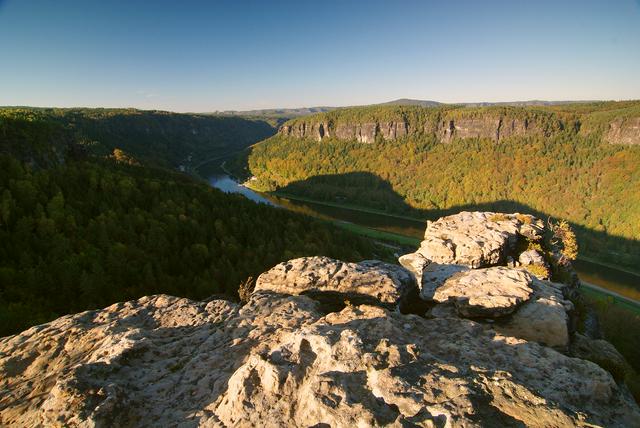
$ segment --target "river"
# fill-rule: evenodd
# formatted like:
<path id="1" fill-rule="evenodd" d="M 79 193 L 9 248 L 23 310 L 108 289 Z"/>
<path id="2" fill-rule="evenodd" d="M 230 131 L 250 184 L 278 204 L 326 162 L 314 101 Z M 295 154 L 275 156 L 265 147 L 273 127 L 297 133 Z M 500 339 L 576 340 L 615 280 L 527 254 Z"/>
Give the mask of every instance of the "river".
<path id="1" fill-rule="evenodd" d="M 293 200 L 268 194 L 257 193 L 241 185 L 226 174 L 218 173 L 209 177 L 209 184 L 226 192 L 239 193 L 256 202 L 264 203 L 330 221 L 348 222 L 369 228 L 393 233 L 420 239 L 424 235 L 425 223 L 421 221 L 332 206 L 305 201 Z M 574 267 L 583 282 L 594 285 L 598 288 L 604 289 L 636 302 L 640 302 L 640 276 L 588 261 L 582 260 L 575 260 Z"/>

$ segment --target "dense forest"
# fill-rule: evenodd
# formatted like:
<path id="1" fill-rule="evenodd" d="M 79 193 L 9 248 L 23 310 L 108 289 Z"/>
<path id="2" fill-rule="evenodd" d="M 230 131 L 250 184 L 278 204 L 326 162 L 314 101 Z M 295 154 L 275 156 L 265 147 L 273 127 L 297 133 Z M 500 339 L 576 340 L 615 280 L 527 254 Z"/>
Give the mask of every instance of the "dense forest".
<path id="1" fill-rule="evenodd" d="M 382 106 L 336 110 L 312 117 L 295 119 L 287 124 L 318 121 L 331 124 L 358 121 L 383 121 L 403 120 L 418 131 L 393 140 L 378 138 L 370 144 L 339 140 L 334 137 L 323 138 L 320 143 L 310 138 L 296 138 L 279 134 L 253 147 L 234 162 L 236 172 L 246 165 L 244 173 L 258 178 L 250 183 L 260 190 L 277 191 L 323 201 L 341 202 L 419 218 L 435 218 L 449 212 L 474 209 L 529 212 L 544 217 L 550 216 L 570 220 L 578 236 L 582 255 L 630 268 L 640 267 L 640 161 L 640 146 L 611 144 L 603 141 L 602 134 L 606 123 L 612 119 L 640 113 L 640 103 L 598 103 L 528 108 L 501 107 L 465 108 L 450 106 L 435 108 Z M 507 138 L 496 141 L 486 138 L 457 139 L 450 143 L 443 144 L 435 134 L 423 131 L 443 117 L 482 117 L 483 112 L 488 115 L 503 114 L 512 117 L 534 118 L 544 132 Z"/>
<path id="2" fill-rule="evenodd" d="M 164 293 L 200 299 L 219 292 L 234 297 L 239 285 L 283 260 L 304 255 L 325 255 L 351 260 L 380 256 L 384 249 L 374 247 L 370 241 L 323 222 L 284 210 L 251 202 L 242 196 L 225 194 L 185 175 L 163 169 L 136 165 L 113 156 L 101 158 L 83 150 L 83 142 L 58 123 L 37 117 L 12 119 L 6 115 L 0 120 L 0 279 L 0 335 L 7 335 L 60 316 L 150 294 Z"/>
<path id="3" fill-rule="evenodd" d="M 48 108 L 0 108 L 0 138 L 4 139 L 0 150 L 6 150 L 6 145 L 11 145 L 14 153 L 36 148 L 33 154 L 36 158 L 57 148 L 55 142 L 64 138 L 64 146 L 70 141 L 80 143 L 85 150 L 97 156 L 109 155 L 117 148 L 143 163 L 168 168 L 179 168 L 186 171 L 193 169 L 206 160 L 223 156 L 243 149 L 274 134 L 276 129 L 265 120 L 197 114 L 181 114 L 159 111 L 144 111 L 133 109 L 70 109 Z M 53 140 L 33 141 L 45 134 L 43 129 L 38 133 L 32 132 L 35 128 L 47 128 L 58 133 Z"/>

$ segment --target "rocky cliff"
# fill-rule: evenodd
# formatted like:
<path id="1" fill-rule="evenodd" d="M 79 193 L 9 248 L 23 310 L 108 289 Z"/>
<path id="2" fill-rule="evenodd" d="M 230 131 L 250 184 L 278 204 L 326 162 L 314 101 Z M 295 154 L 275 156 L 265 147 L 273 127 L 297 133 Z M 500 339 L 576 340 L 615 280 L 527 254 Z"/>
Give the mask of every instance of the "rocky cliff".
<path id="1" fill-rule="evenodd" d="M 435 135 L 440 142 L 447 143 L 456 139 L 479 138 L 492 140 L 497 142 L 512 137 L 535 136 L 550 136 L 564 129 L 580 129 L 583 119 L 580 115 L 528 110 L 527 108 L 511 109 L 460 110 L 432 109 L 423 109 L 423 115 L 407 114 L 402 110 L 384 110 L 370 114 L 351 115 L 352 109 L 341 115 L 340 110 L 286 122 L 280 127 L 279 134 L 296 138 L 308 138 L 318 141 L 328 138 L 366 143 L 371 143 L 379 139 L 389 141 L 408 136 L 425 135 Z M 586 133 L 596 132 L 603 135 L 605 141 L 616 144 L 640 144 L 640 117 L 616 118 L 594 127 L 587 127 Z"/>
<path id="2" fill-rule="evenodd" d="M 607 142 L 614 143 L 632 145 L 640 145 L 640 117 L 631 117 L 629 118 L 622 118 L 612 121 L 609 125 L 604 137 Z"/>
<path id="3" fill-rule="evenodd" d="M 347 263 L 318 256 L 287 261 L 262 274 L 245 305 L 217 299 L 201 302 L 161 295 L 153 296 L 61 318 L 0 340 L 0 423 L 4 426 L 398 426 L 453 427 L 462 426 L 640 426 L 640 409 L 609 372 L 589 360 L 625 363 L 609 344 L 576 334 L 571 327 L 572 295 L 576 285 L 550 282 L 528 272 L 528 263 L 537 260 L 519 243 L 539 241 L 545 232 L 543 223 L 529 216 L 465 212 L 429 224 L 419 250 L 400 259 L 405 267 L 374 261 Z"/>
<path id="4" fill-rule="evenodd" d="M 290 123 L 285 123 L 279 130 L 279 134 L 299 138 L 311 138 L 318 141 L 331 137 L 347 141 L 354 140 L 364 143 L 372 143 L 378 138 L 388 141 L 415 134 L 435 134 L 441 142 L 449 142 L 455 139 L 476 138 L 485 138 L 497 141 L 514 136 L 541 135 L 547 135 L 551 132 L 562 129 L 565 125 L 559 120 L 551 130 L 546 130 L 539 126 L 534 119 L 522 118 L 495 117 L 451 118 L 445 116 L 435 123 L 430 122 L 422 125 L 401 120 L 397 121 L 374 121 L 359 123 L 350 122 L 344 123 L 319 122 L 300 120 Z"/>

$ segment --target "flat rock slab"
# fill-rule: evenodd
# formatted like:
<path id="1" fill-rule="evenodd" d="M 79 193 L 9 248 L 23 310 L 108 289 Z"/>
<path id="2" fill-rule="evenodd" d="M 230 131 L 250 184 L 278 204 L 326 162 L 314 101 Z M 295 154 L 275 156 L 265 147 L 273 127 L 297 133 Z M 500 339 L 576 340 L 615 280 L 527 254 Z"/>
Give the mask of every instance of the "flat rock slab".
<path id="1" fill-rule="evenodd" d="M 254 292 L 267 291 L 291 295 L 325 293 L 341 295 L 354 302 L 380 303 L 387 306 L 399 305 L 410 295 L 417 296 L 417 289 L 414 277 L 410 272 L 402 267 L 378 261 L 365 261 L 358 263 L 349 263 L 325 257 L 303 257 L 278 264 L 273 268 L 258 277 Z"/>
<path id="2" fill-rule="evenodd" d="M 533 279 L 531 275 L 521 270 L 502 267 L 493 267 L 491 268 L 462 271 L 451 276 L 445 280 L 443 285 L 436 289 L 432 299 L 441 303 L 452 301 L 455 305 L 460 315 L 464 317 L 483 317 L 496 318 L 512 313 L 534 293 L 531 286 Z"/>

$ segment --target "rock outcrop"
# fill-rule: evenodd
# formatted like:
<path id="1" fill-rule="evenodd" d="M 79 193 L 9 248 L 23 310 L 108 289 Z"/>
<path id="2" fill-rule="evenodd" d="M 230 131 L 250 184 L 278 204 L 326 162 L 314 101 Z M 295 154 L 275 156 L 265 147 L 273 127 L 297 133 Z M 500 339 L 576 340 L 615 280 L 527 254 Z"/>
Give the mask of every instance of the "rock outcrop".
<path id="1" fill-rule="evenodd" d="M 373 260 L 356 263 L 348 263 L 326 257 L 304 257 L 281 263 L 258 277 L 255 287 L 255 291 L 269 291 L 283 294 L 296 295 L 306 294 L 322 300 L 347 300 L 352 303 L 359 304 L 365 303 L 382 305 L 391 309 L 400 308 L 406 304 L 409 297 L 417 298 L 417 287 L 412 275 L 406 270 L 399 266 Z"/>
<path id="2" fill-rule="evenodd" d="M 540 236 L 536 219 L 525 220 L 517 215 L 466 214 L 461 217 L 498 224 L 472 225 L 453 218 L 442 219 L 439 230 L 454 231 L 444 224 L 468 225 L 467 232 L 453 238 L 456 246 L 471 248 L 465 235 L 478 230 L 477 242 L 498 240 L 501 244 L 487 252 L 474 250 L 459 259 L 456 251 L 449 262 L 433 262 L 425 250 L 403 259 L 409 269 L 376 261 L 348 263 L 323 257 L 306 257 L 279 264 L 259 277 L 254 290 L 245 306 L 217 298 L 203 303 L 161 294 L 61 318 L 0 340 L 0 426 L 176 426 L 247 427 L 251 426 L 336 427 L 373 426 L 473 427 L 478 426 L 640 426 L 640 409 L 608 371 L 624 366 L 624 361 L 608 343 L 574 335 L 570 350 L 565 346 L 571 335 L 566 318 L 572 304 L 564 298 L 565 285 L 539 280 L 522 269 L 496 265 L 505 259 L 494 255 L 512 252 L 511 239 Z M 406 300 L 418 299 L 417 285 L 428 310 L 405 313 Z"/>
<path id="3" fill-rule="evenodd" d="M 490 266 L 505 262 L 507 257 L 515 251 L 519 239 L 525 238 L 535 242 L 542 239 L 544 227 L 543 222 L 529 215 L 519 214 L 503 214 L 488 212 L 462 212 L 455 215 L 444 217 L 434 222 L 428 222 L 423 241 L 416 253 L 426 260 L 442 264 L 459 264 L 474 268 Z M 412 256 L 406 256 L 400 260 L 403 265 L 411 262 L 404 262 Z"/>
<path id="4" fill-rule="evenodd" d="M 459 317 L 475 319 L 479 322 L 489 322 L 501 333 L 564 350 L 568 348 L 570 342 L 573 305 L 569 298 L 573 293 L 570 285 L 541 280 L 539 276 L 548 276 L 548 263 L 537 250 L 529 249 L 530 244 L 541 246 L 545 232 L 544 222 L 530 215 L 483 212 L 462 212 L 455 215 L 444 217 L 434 222 L 428 222 L 424 239 L 416 252 L 400 257 L 399 262 L 412 272 L 420 289 L 421 298 L 436 305 L 429 310 L 428 315 L 436 317 Z M 535 276 L 526 270 L 538 265 L 545 274 Z M 455 311 L 448 306 L 453 304 Z"/>
<path id="5" fill-rule="evenodd" d="M 451 301 L 455 304 L 457 311 L 462 316 L 471 318 L 480 317 L 497 318 L 514 312 L 518 306 L 529 299 L 533 293 L 532 284 L 533 278 L 526 272 L 504 267 L 492 267 L 484 269 L 469 270 L 455 274 L 445 280 L 443 284 L 435 290 L 433 300 L 440 303 Z"/>
<path id="6" fill-rule="evenodd" d="M 269 292 L 256 292 L 244 307 L 220 300 L 205 303 L 165 296 L 155 296 L 62 318 L 0 341 L 0 370 L 1 376 L 0 423 L 5 426 L 242 426 L 428 426 L 574 426 L 578 425 L 635 426 L 640 422 L 640 411 L 606 371 L 590 361 L 569 357 L 541 345 L 500 334 L 476 322 L 463 319 L 425 319 L 416 315 L 404 315 L 371 305 L 349 306 L 337 312 L 324 313 L 317 302 L 306 296 L 286 296 Z"/>
<path id="7" fill-rule="evenodd" d="M 629 118 L 620 118 L 611 122 L 604 136 L 605 141 L 616 144 L 635 145 L 640 144 L 640 117 L 633 117 Z"/>
<path id="8" fill-rule="evenodd" d="M 349 141 L 354 140 L 364 143 L 373 143 L 378 136 L 387 141 L 394 140 L 408 134 L 408 124 L 403 121 L 348 123 L 339 123 L 335 125 L 328 123 L 299 121 L 292 124 L 284 124 L 279 130 L 280 135 L 290 136 L 298 138 L 311 138 L 319 142 L 326 137 L 334 137 L 340 140 Z"/>
<path id="9" fill-rule="evenodd" d="M 565 126 L 558 119 L 550 129 L 545 129 L 537 124 L 535 119 L 490 115 L 474 117 L 449 117 L 445 115 L 439 120 L 422 124 L 411 123 L 406 119 L 392 120 L 367 120 L 360 122 L 340 122 L 318 121 L 314 119 L 300 119 L 287 123 L 280 127 L 279 134 L 297 138 L 309 138 L 319 141 L 331 137 L 345 141 L 357 141 L 365 143 L 372 143 L 379 137 L 387 142 L 410 135 L 421 133 L 432 134 L 436 136 L 440 142 L 447 143 L 455 139 L 478 138 L 489 139 L 497 142 L 510 137 L 534 135 L 549 135 L 560 130 Z"/>
<path id="10" fill-rule="evenodd" d="M 283 124 L 279 129 L 278 134 L 295 138 L 307 138 L 320 141 L 326 138 L 332 138 L 343 141 L 357 141 L 365 143 L 373 143 L 376 139 L 390 141 L 405 137 L 421 137 L 432 134 L 440 143 L 445 143 L 472 138 L 486 139 L 498 142 L 514 137 L 551 137 L 565 130 L 572 132 L 579 132 L 584 135 L 595 134 L 604 141 L 615 144 L 635 145 L 640 143 L 640 118 L 632 106 L 618 106 L 619 110 L 603 123 L 600 110 L 582 112 L 552 111 L 545 109 L 512 107 L 508 108 L 489 107 L 484 109 L 472 108 L 439 108 L 407 109 L 387 107 L 369 111 L 365 108 L 348 109 L 345 113 L 337 110 L 317 115 L 294 119 Z"/>

